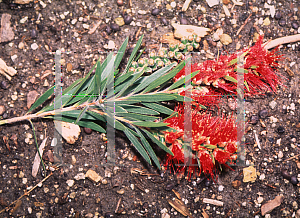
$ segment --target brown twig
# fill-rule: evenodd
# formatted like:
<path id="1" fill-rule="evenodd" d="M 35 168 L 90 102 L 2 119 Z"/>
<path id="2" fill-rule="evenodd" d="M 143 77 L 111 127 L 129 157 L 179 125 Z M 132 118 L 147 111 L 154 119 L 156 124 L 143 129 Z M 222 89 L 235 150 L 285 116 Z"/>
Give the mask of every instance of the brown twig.
<path id="1" fill-rule="evenodd" d="M 118 212 L 118 210 L 121 202 L 121 198 L 120 198 L 117 204 L 115 211 L 116 215 Z"/>
<path id="2" fill-rule="evenodd" d="M 245 26 L 248 22 L 251 16 L 252 16 L 252 12 L 245 21 L 243 25 L 239 28 L 236 34 L 237 35 L 239 35 L 240 32 Z"/>
<path id="3" fill-rule="evenodd" d="M 135 36 L 135 39 L 138 40 L 138 37 L 141 31 L 142 27 L 139 27 L 139 28 Z"/>
<path id="4" fill-rule="evenodd" d="M 40 182 L 33 187 L 27 192 L 26 192 L 16 200 L 14 201 L 8 206 L 2 210 L 1 209 L 0 214 L 7 210 L 7 209 L 20 200 L 25 196 L 26 196 L 31 192 L 37 187 L 41 184 L 51 176 L 54 174 L 52 172 Z"/>
<path id="5" fill-rule="evenodd" d="M 298 154 L 294 156 L 287 159 L 282 162 L 285 162 L 291 160 L 299 156 L 300 156 L 300 154 Z"/>
<path id="6" fill-rule="evenodd" d="M 287 36 L 275 39 L 267 42 L 262 45 L 267 49 L 267 50 L 278 46 L 281 45 L 289 43 L 291 43 L 295 42 L 300 41 L 300 34 L 296 34 L 296 35 Z"/>

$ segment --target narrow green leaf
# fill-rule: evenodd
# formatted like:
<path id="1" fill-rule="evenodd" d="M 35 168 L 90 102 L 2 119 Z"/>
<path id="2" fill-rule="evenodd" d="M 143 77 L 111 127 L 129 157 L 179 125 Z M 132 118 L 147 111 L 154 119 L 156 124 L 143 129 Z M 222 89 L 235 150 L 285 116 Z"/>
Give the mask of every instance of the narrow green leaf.
<path id="1" fill-rule="evenodd" d="M 162 105 L 155 103 L 143 103 L 145 102 L 141 103 L 147 107 L 152 108 L 152 109 L 161 113 L 163 113 L 169 115 L 173 114 L 174 112 L 174 111 Z"/>
<path id="2" fill-rule="evenodd" d="M 127 73 L 123 75 L 118 77 L 115 82 L 115 86 L 117 86 L 121 83 L 129 78 L 133 73 L 134 72 L 127 72 Z"/>
<path id="3" fill-rule="evenodd" d="M 235 72 L 247 74 L 249 71 L 243 68 L 238 68 L 234 69 Z"/>
<path id="4" fill-rule="evenodd" d="M 230 76 L 226 75 L 225 74 L 224 79 L 225 79 L 232 82 L 237 83 L 237 80 L 234 78 Z"/>
<path id="5" fill-rule="evenodd" d="M 135 104 L 141 102 L 140 100 L 133 100 L 129 99 L 131 100 L 124 99 L 124 100 L 119 101 L 121 100 L 114 100 L 116 101 L 112 100 L 107 100 L 107 102 L 114 102 L 116 106 L 117 105 L 124 105 Z M 105 101 L 104 102 L 105 104 Z"/>
<path id="6" fill-rule="evenodd" d="M 136 54 L 142 43 L 142 40 L 144 35 L 142 35 L 139 39 L 129 58 L 125 69 L 124 71 L 126 74 L 129 69 L 131 65 L 133 60 L 135 59 L 133 58 L 137 55 Z"/>
<path id="7" fill-rule="evenodd" d="M 125 105 L 121 107 L 125 108 L 123 109 L 129 112 L 137 113 L 142 114 L 153 115 L 157 115 L 161 114 L 157 112 L 157 111 L 143 107 L 139 106 L 131 105 Z"/>
<path id="8" fill-rule="evenodd" d="M 173 152 L 164 144 L 154 137 L 154 135 L 148 131 L 144 129 L 141 130 L 146 133 L 149 138 L 162 149 L 173 156 L 174 156 Z"/>
<path id="9" fill-rule="evenodd" d="M 136 57 L 134 61 L 136 61 L 136 63 L 139 59 L 141 55 L 142 55 L 146 48 L 143 48 L 140 52 Z"/>
<path id="10" fill-rule="evenodd" d="M 145 127 L 159 127 L 166 126 L 168 125 L 167 123 L 157 122 L 159 123 L 153 122 L 148 122 L 140 121 L 136 121 L 131 123 L 133 124 L 133 125 Z"/>
<path id="11" fill-rule="evenodd" d="M 99 95 L 100 94 L 101 80 L 101 63 L 99 63 L 101 62 L 97 63 L 97 66 L 95 74 L 94 89 L 94 93 L 95 95 Z"/>
<path id="12" fill-rule="evenodd" d="M 37 99 L 31 107 L 26 114 L 30 113 L 32 111 L 44 103 L 54 92 L 54 86 L 51 87 L 51 88 L 47 90 L 44 94 Z"/>
<path id="13" fill-rule="evenodd" d="M 166 89 L 168 90 L 172 90 L 177 88 L 184 84 L 185 84 L 186 80 L 185 82 L 185 77 L 182 78 L 176 82 L 172 84 L 169 88 Z M 192 78 L 200 72 L 201 71 L 196 71 L 191 74 L 191 78 Z"/>
<path id="14" fill-rule="evenodd" d="M 137 93 L 149 86 L 149 85 L 159 78 L 160 78 L 167 73 L 170 69 L 174 67 L 175 63 L 174 63 L 172 64 L 171 64 L 158 70 L 154 73 L 147 77 L 146 78 L 135 90 L 134 93 Z M 145 93 L 145 89 L 144 91 L 141 93 Z"/>
<path id="15" fill-rule="evenodd" d="M 158 93 L 156 94 L 149 95 L 151 94 L 145 95 L 141 95 L 131 96 L 126 99 L 130 100 L 138 100 L 142 102 L 156 102 L 167 101 L 176 99 L 176 96 L 174 94 L 170 94 Z"/>
<path id="16" fill-rule="evenodd" d="M 75 122 L 76 125 L 78 122 L 83 116 L 89 107 L 90 106 L 87 106 L 82 110 L 81 111 L 77 118 Z"/>
<path id="17" fill-rule="evenodd" d="M 236 64 L 240 58 L 245 56 L 249 51 L 248 49 L 246 52 L 245 52 L 240 56 L 230 61 L 231 62 L 227 65 L 230 66 Z"/>
<path id="18" fill-rule="evenodd" d="M 129 40 L 128 36 L 122 44 L 116 56 L 114 64 L 115 69 L 117 69 L 122 60 L 124 55 L 125 55 L 126 48 L 128 43 L 128 38 Z"/>
<path id="19" fill-rule="evenodd" d="M 150 144 L 148 142 L 143 135 L 139 130 L 138 128 L 135 128 L 135 131 L 140 135 L 141 141 L 144 146 L 144 147 L 153 161 L 154 161 L 155 165 L 161 170 L 161 167 L 158 159 Z"/>
<path id="20" fill-rule="evenodd" d="M 177 73 L 181 71 L 183 69 L 185 62 L 183 61 L 179 64 L 167 74 L 162 76 L 161 78 L 159 77 L 157 77 L 155 81 L 148 86 L 143 92 L 144 93 L 148 92 L 154 89 L 164 83 L 168 81 L 177 75 Z"/>
<path id="21" fill-rule="evenodd" d="M 129 81 L 125 83 L 123 88 L 122 89 L 122 90 L 115 95 L 116 98 L 122 96 L 122 95 L 135 81 L 140 77 L 141 77 L 144 72 L 144 68 L 141 72 L 134 74 L 133 78 L 129 80 Z"/>
<path id="22" fill-rule="evenodd" d="M 208 149 L 216 149 L 217 147 L 217 146 L 210 144 L 203 144 L 203 148 L 204 147 Z"/>
<path id="23" fill-rule="evenodd" d="M 156 120 L 159 118 L 157 117 L 144 115 L 133 113 L 117 113 L 115 114 L 119 117 L 124 117 L 125 119 L 132 118 L 136 120 L 152 121 Z"/>
<path id="24" fill-rule="evenodd" d="M 244 83 L 248 91 L 249 93 L 250 91 L 247 81 L 246 83 L 246 81 L 245 79 Z"/>
<path id="25" fill-rule="evenodd" d="M 128 138 L 133 144 L 134 146 L 144 159 L 150 164 L 151 164 L 151 162 L 150 158 L 147 153 L 146 151 L 135 136 L 127 129 L 129 128 L 126 128 L 124 132 L 125 134 Z"/>

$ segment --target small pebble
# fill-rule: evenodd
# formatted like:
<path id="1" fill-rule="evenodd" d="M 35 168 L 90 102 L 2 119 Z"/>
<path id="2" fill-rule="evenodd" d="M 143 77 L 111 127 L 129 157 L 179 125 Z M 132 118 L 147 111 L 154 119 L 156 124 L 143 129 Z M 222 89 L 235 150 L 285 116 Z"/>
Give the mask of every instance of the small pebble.
<path id="1" fill-rule="evenodd" d="M 275 14 L 275 19 L 279 20 L 280 19 L 282 18 L 282 14 L 281 11 L 277 11 Z"/>
<path id="2" fill-rule="evenodd" d="M 297 22 L 295 21 L 294 20 L 291 24 L 292 28 L 297 30 L 299 26 Z"/>
<path id="3" fill-rule="evenodd" d="M 127 26 L 128 25 L 133 21 L 133 17 L 129 15 L 128 15 L 124 17 L 124 22 Z"/>
<path id="4" fill-rule="evenodd" d="M 291 176 L 290 181 L 293 185 L 297 185 L 298 184 L 298 180 L 296 176 Z"/>
<path id="5" fill-rule="evenodd" d="M 33 43 L 32 45 L 31 43 L 31 48 L 32 50 L 36 50 L 38 47 L 39 46 L 35 43 Z"/>
<path id="6" fill-rule="evenodd" d="M 269 105 L 272 110 L 274 110 L 277 105 L 276 100 L 275 102 L 274 100 L 270 102 Z"/>
<path id="7" fill-rule="evenodd" d="M 124 189 L 121 189 L 117 191 L 117 193 L 122 195 L 123 193 L 124 195 L 125 191 Z"/>
<path id="8" fill-rule="evenodd" d="M 111 212 L 106 212 L 104 217 L 106 218 L 110 218 L 114 216 L 113 215 Z"/>
<path id="9" fill-rule="evenodd" d="M 5 112 L 5 106 L 1 105 L 0 106 L 0 116 L 2 116 Z"/>
<path id="10" fill-rule="evenodd" d="M 256 125 L 258 123 L 259 119 L 260 118 L 256 115 L 252 115 L 250 119 L 250 123 L 254 125 Z"/>
<path id="11" fill-rule="evenodd" d="M 259 113 L 259 117 L 263 119 L 267 118 L 269 114 L 268 111 L 269 110 L 260 110 Z"/>
<path id="12" fill-rule="evenodd" d="M 85 127 L 84 128 L 84 132 L 87 134 L 91 134 L 92 133 L 92 129 Z"/>
<path id="13" fill-rule="evenodd" d="M 120 26 L 115 23 L 111 23 L 110 26 L 110 28 L 114 31 L 120 31 Z"/>
<path id="14" fill-rule="evenodd" d="M 155 16 L 156 16 L 160 13 L 160 9 L 156 8 L 154 8 L 151 12 L 152 15 Z"/>
<path id="15" fill-rule="evenodd" d="M 285 132 L 285 131 L 284 127 L 280 126 L 277 128 L 277 132 L 280 134 L 286 133 Z"/>
<path id="16" fill-rule="evenodd" d="M 166 185 L 165 188 L 166 191 L 171 191 L 174 187 L 175 186 L 174 183 L 170 183 Z"/>
<path id="17" fill-rule="evenodd" d="M 30 31 L 30 34 L 32 39 L 36 39 L 38 35 L 38 34 L 37 30 L 33 29 Z"/>
<path id="18" fill-rule="evenodd" d="M 123 6 L 124 3 L 123 0 L 117 0 L 117 5 L 119 6 Z"/>
<path id="19" fill-rule="evenodd" d="M 161 23 L 166 26 L 170 24 L 169 23 L 167 19 L 163 17 L 161 19 Z"/>
<path id="20" fill-rule="evenodd" d="M 224 186 L 222 185 L 221 184 L 218 188 L 218 191 L 222 192 L 224 190 Z"/>
<path id="21" fill-rule="evenodd" d="M 1 88 L 6 90 L 7 89 L 9 88 L 9 83 L 7 81 L 3 80 L 2 82 L 1 80 L 0 86 Z"/>
<path id="22" fill-rule="evenodd" d="M 290 180 L 291 177 L 287 170 L 282 170 L 281 172 L 281 176 L 282 175 L 284 179 Z"/>
<path id="23" fill-rule="evenodd" d="M 281 27 L 284 27 L 286 23 L 286 22 L 283 18 L 278 21 L 278 22 Z"/>

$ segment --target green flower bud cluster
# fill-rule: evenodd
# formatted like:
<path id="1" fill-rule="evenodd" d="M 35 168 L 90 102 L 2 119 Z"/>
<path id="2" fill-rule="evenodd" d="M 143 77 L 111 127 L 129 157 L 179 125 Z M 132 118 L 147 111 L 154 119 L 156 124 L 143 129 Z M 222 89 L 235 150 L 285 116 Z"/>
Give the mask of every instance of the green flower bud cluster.
<path id="1" fill-rule="evenodd" d="M 180 44 L 169 44 L 169 48 L 162 48 L 156 53 L 155 51 L 151 51 L 149 55 L 149 58 L 140 58 L 137 62 L 133 62 L 129 70 L 130 71 L 134 73 L 139 72 L 144 68 L 146 72 L 150 73 L 158 69 L 171 64 L 171 60 L 173 60 L 173 62 L 178 63 L 178 61 L 184 60 L 187 53 L 191 52 L 195 49 L 199 49 L 199 44 L 201 40 L 202 39 L 198 36 L 196 35 L 192 35 L 188 37 L 183 37 Z"/>

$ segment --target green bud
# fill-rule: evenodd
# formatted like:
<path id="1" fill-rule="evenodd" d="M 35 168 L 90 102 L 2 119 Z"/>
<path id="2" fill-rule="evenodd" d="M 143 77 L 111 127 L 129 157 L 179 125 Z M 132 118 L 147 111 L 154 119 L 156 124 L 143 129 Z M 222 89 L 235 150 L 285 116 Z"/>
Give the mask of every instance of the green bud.
<path id="1" fill-rule="evenodd" d="M 175 55 L 176 54 L 172 51 L 169 51 L 168 53 L 168 57 L 171 59 L 173 59 Z"/>
<path id="2" fill-rule="evenodd" d="M 188 39 L 189 43 L 193 42 L 194 41 L 194 37 L 191 35 L 187 37 L 189 38 Z"/>
<path id="3" fill-rule="evenodd" d="M 138 66 L 137 62 L 133 61 L 135 62 L 132 62 L 132 67 L 137 68 Z"/>
<path id="4" fill-rule="evenodd" d="M 186 37 L 182 37 L 181 42 L 182 43 L 185 45 L 185 43 L 186 45 L 188 41 Z"/>
<path id="5" fill-rule="evenodd" d="M 179 49 L 182 50 L 186 49 L 185 48 L 185 44 L 181 43 L 179 45 Z"/>
<path id="6" fill-rule="evenodd" d="M 145 60 L 142 58 L 141 57 L 138 61 L 138 63 L 139 67 L 143 67 L 145 64 Z"/>

